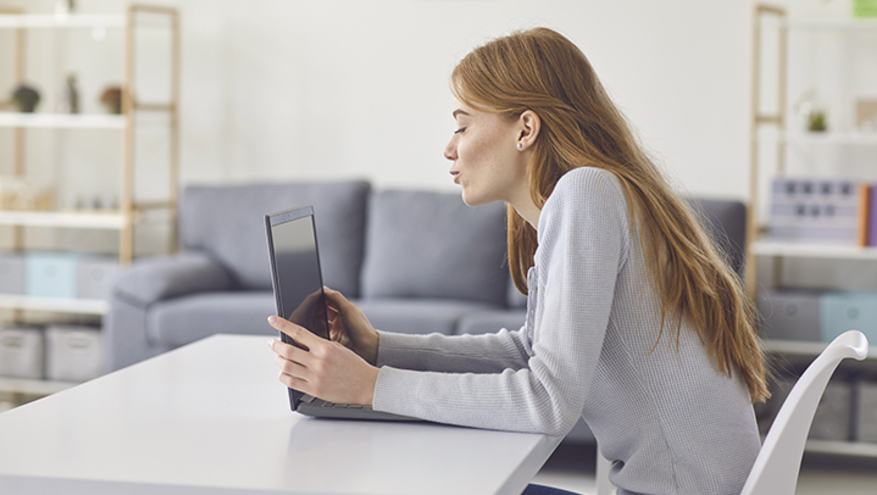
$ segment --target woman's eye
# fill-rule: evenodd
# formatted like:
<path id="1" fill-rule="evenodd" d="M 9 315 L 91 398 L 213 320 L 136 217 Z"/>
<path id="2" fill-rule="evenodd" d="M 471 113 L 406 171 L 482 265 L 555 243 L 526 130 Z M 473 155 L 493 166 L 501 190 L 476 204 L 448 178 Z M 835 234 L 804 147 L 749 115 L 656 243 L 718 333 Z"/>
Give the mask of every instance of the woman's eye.
<path id="1" fill-rule="evenodd" d="M 464 127 L 462 128 L 460 128 L 455 131 L 454 130 L 454 134 L 458 134 L 462 133 L 467 129 Z"/>

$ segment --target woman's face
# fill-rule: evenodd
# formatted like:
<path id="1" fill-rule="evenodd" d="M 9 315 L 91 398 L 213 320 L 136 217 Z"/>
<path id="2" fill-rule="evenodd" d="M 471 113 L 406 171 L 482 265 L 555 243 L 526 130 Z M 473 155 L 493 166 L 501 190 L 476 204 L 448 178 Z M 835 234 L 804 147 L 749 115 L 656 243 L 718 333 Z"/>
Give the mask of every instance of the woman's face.
<path id="1" fill-rule="evenodd" d="M 450 172 L 456 183 L 461 185 L 463 200 L 468 206 L 477 206 L 500 200 L 512 203 L 522 195 L 529 197 L 526 175 L 527 154 L 516 147 L 521 139 L 520 123 L 516 121 L 509 121 L 496 114 L 478 110 L 463 104 L 458 101 L 453 112 L 456 123 L 456 130 L 444 151 L 444 157 L 453 162 Z"/>

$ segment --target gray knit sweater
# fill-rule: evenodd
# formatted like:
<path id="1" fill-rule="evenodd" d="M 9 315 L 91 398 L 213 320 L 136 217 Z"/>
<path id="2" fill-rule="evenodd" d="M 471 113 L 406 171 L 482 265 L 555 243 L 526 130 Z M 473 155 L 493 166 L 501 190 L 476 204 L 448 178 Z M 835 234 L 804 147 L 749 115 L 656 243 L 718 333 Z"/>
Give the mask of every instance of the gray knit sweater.
<path id="1" fill-rule="evenodd" d="M 760 447 L 755 418 L 746 386 L 739 377 L 730 378 L 719 372 L 693 329 L 683 326 L 678 345 L 669 330 L 651 354 L 660 329 L 659 302 L 648 276 L 637 228 L 633 230 L 625 195 L 613 174 L 596 168 L 578 168 L 564 175 L 540 213 L 535 265 L 528 274 L 529 291 L 526 322 L 520 330 L 473 336 L 407 335 L 380 332 L 378 355 L 379 373 L 374 394 L 374 409 L 448 423 L 483 428 L 565 435 L 582 416 L 593 431 L 603 455 L 614 462 L 610 478 L 622 494 L 739 494 Z"/>

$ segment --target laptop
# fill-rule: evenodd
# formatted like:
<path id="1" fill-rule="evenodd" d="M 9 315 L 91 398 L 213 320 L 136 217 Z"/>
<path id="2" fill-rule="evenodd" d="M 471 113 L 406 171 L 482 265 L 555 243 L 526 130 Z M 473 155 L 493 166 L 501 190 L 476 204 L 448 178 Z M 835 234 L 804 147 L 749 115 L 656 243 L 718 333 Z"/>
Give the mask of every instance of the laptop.
<path id="1" fill-rule="evenodd" d="M 314 217 L 314 209 L 311 205 L 266 215 L 265 220 L 276 310 L 276 314 L 307 329 L 321 338 L 329 339 L 328 315 L 322 280 Z M 291 409 L 307 416 L 349 419 L 364 419 L 394 421 L 419 421 L 418 419 L 377 411 L 367 406 L 331 403 L 290 388 L 288 392 Z M 280 336 L 284 342 L 295 345 L 291 338 L 281 332 Z"/>

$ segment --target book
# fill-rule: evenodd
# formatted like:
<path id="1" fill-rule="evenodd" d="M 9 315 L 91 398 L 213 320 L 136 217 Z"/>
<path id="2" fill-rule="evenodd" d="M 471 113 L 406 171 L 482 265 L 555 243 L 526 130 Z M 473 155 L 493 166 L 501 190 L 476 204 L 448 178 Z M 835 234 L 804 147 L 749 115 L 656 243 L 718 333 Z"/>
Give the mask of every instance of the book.
<path id="1" fill-rule="evenodd" d="M 858 186 L 858 200 L 857 223 L 857 229 L 856 246 L 861 247 L 867 247 L 869 238 L 869 221 L 871 190 L 871 186 L 867 183 L 860 183 Z"/>
<path id="2" fill-rule="evenodd" d="M 870 193 L 868 215 L 868 238 L 867 247 L 877 247 L 877 183 L 875 183 L 870 185 Z"/>

